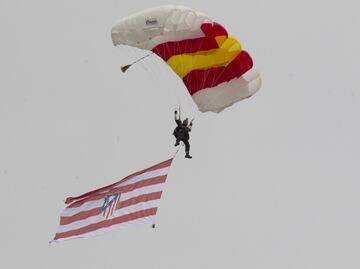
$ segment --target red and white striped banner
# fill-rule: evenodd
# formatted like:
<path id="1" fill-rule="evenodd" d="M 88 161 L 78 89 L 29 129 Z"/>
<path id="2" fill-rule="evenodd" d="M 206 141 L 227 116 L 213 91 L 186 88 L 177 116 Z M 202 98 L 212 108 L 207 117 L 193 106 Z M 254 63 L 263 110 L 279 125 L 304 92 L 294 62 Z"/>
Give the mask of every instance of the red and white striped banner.
<path id="1" fill-rule="evenodd" d="M 68 206 L 62 212 L 60 218 L 60 225 L 56 234 L 53 240 L 57 242 L 72 239 L 90 237 L 117 230 L 123 227 L 135 224 L 146 224 L 153 225 L 155 221 L 155 217 L 162 192 L 173 158 L 165 161 L 143 170 L 130 175 L 115 183 L 105 187 L 87 193 L 80 196 L 67 198 L 65 202 Z"/>

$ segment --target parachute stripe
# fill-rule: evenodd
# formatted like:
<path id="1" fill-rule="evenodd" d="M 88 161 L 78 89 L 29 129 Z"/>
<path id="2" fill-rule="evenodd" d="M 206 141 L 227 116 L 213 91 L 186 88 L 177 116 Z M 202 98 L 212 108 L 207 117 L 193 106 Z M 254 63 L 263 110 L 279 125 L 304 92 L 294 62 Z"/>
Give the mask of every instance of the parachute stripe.
<path id="1" fill-rule="evenodd" d="M 261 81 L 259 73 L 255 69 L 251 69 L 240 77 L 233 79 L 229 82 L 225 82 L 214 87 L 201 90 L 192 95 L 192 97 L 201 112 L 213 111 L 219 113 L 225 108 L 233 104 L 238 101 L 248 98 L 254 94 L 259 90 L 261 85 Z"/>
<path id="2" fill-rule="evenodd" d="M 212 49 L 218 48 L 219 46 L 215 38 L 211 37 L 212 38 L 206 37 L 201 37 L 203 38 L 188 39 L 180 41 L 161 43 L 151 50 L 162 58 L 165 62 L 173 56 L 188 53 L 192 53 L 200 51 L 206 51 Z"/>
<path id="3" fill-rule="evenodd" d="M 235 59 L 241 51 L 241 47 L 239 43 L 234 39 L 228 38 L 219 48 L 206 51 L 202 51 L 190 54 L 176 55 L 170 58 L 167 63 L 174 71 L 180 78 L 184 78 L 188 73 L 194 70 L 208 69 L 214 67 L 225 66 Z"/>
<path id="4" fill-rule="evenodd" d="M 200 27 L 201 29 L 207 37 L 226 36 L 228 36 L 228 34 L 225 28 L 220 24 L 216 22 L 211 22 L 213 23 L 203 23 Z"/>
<path id="5" fill-rule="evenodd" d="M 187 74 L 183 79 L 183 81 L 191 95 L 202 89 L 209 88 L 216 86 L 220 84 L 241 76 L 245 73 L 252 68 L 253 64 L 252 60 L 250 56 L 246 51 L 242 51 L 231 63 L 226 66 L 222 67 L 218 67 L 212 68 L 205 70 L 194 70 Z"/>
<path id="6" fill-rule="evenodd" d="M 152 51 L 162 58 L 164 61 L 168 61 L 172 56 L 203 51 L 207 51 L 212 49 L 219 48 L 219 37 L 223 37 L 220 40 L 226 39 L 228 35 L 225 29 L 218 23 L 214 22 L 215 23 L 203 23 L 200 27 L 205 35 L 205 37 L 194 38 L 177 41 L 171 41 L 160 44 L 153 48 Z"/>

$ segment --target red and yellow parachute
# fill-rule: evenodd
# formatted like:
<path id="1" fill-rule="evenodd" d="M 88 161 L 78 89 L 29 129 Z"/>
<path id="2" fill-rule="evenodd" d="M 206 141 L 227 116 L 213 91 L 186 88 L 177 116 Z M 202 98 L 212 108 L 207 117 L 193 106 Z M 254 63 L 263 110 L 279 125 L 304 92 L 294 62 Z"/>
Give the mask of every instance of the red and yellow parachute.
<path id="1" fill-rule="evenodd" d="M 213 21 L 208 16 L 186 7 L 169 5 L 148 9 L 124 18 L 117 23 L 111 30 L 112 38 L 114 45 L 126 45 L 152 51 L 162 58 L 182 80 L 200 111 L 204 112 L 209 111 L 219 112 L 234 103 L 249 97 L 259 90 L 261 83 L 260 74 L 253 69 L 253 62 L 249 54 L 242 49 L 240 42 L 233 37 L 230 37 L 224 27 Z"/>

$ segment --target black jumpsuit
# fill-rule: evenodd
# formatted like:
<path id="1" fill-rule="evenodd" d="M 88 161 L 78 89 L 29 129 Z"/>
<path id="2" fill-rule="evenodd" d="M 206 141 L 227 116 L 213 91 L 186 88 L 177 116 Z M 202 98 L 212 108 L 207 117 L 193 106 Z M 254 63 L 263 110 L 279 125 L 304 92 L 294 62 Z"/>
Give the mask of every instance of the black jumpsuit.
<path id="1" fill-rule="evenodd" d="M 189 140 L 190 138 L 189 133 L 191 130 L 192 123 L 191 125 L 191 122 L 189 126 L 186 126 L 188 125 L 182 123 L 180 119 L 175 119 L 177 126 L 174 131 L 173 133 L 176 139 L 176 144 L 177 144 L 181 141 L 184 143 L 185 147 L 185 151 L 188 156 L 190 149 L 190 145 Z"/>

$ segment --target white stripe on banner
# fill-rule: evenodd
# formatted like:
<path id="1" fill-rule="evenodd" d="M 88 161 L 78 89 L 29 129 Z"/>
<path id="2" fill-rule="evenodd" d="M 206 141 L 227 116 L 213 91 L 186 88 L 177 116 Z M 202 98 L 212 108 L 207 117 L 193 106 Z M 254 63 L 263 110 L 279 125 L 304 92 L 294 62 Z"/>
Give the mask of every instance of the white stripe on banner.
<path id="1" fill-rule="evenodd" d="M 81 212 L 90 210 L 95 208 L 102 207 L 102 206 L 104 202 L 104 198 L 100 198 L 102 199 L 90 201 L 83 204 L 79 207 L 71 208 L 65 208 L 61 214 L 62 217 L 70 217 L 76 214 Z M 161 184 L 157 184 L 144 187 L 136 189 L 132 191 L 120 195 L 120 201 L 123 201 L 140 195 L 155 192 L 162 191 L 164 183 L 159 183 Z"/>
<path id="2" fill-rule="evenodd" d="M 145 202 L 143 202 L 123 208 L 120 209 L 115 211 L 114 212 L 113 216 L 110 217 L 109 220 L 124 215 L 151 208 L 157 208 L 159 204 L 159 199 L 155 200 L 153 200 Z M 94 216 L 78 221 L 65 225 L 60 225 L 58 229 L 57 233 L 61 233 L 66 232 L 84 227 L 93 224 L 106 220 L 106 218 L 101 214 L 99 215 Z"/>
<path id="3" fill-rule="evenodd" d="M 148 224 L 152 225 L 155 221 L 155 215 L 151 216 L 149 216 L 122 223 L 110 226 L 111 227 L 101 228 L 91 232 L 82 234 L 80 235 L 62 238 L 60 238 L 52 242 L 59 242 L 74 239 L 84 238 L 93 237 L 105 234 L 109 232 L 115 231 L 130 227 L 133 225 Z"/>
<path id="4" fill-rule="evenodd" d="M 115 186 L 114 188 L 119 187 L 127 186 L 127 185 L 135 183 L 142 180 L 148 179 L 159 176 L 167 175 L 169 172 L 170 166 L 163 168 L 147 172 L 144 173 L 131 178 Z"/>

